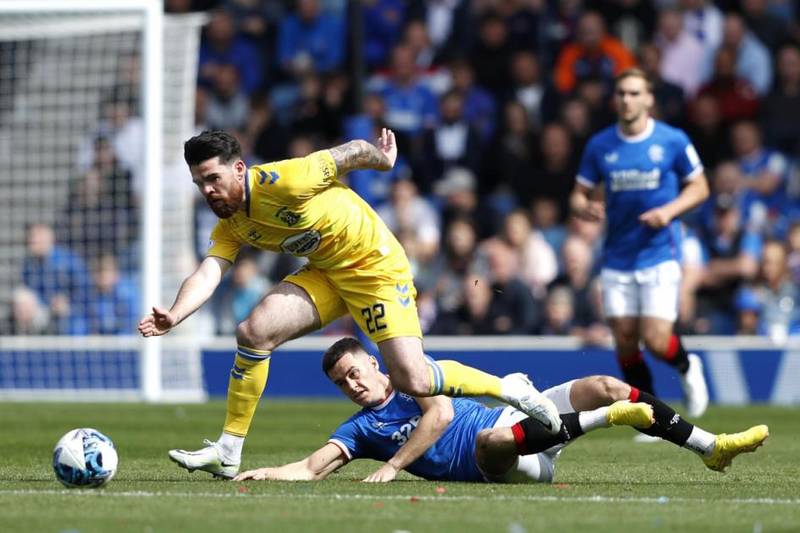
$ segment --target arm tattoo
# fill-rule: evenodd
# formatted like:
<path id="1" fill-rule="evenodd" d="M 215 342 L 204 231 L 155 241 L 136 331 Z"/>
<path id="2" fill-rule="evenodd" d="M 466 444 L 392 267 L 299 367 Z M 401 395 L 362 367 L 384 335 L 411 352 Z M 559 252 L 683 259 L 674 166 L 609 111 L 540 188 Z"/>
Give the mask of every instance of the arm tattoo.
<path id="1" fill-rule="evenodd" d="M 329 150 L 337 167 L 337 173 L 340 175 L 352 170 L 365 169 L 387 170 L 391 168 L 388 158 L 375 146 L 368 142 L 363 140 L 354 140 L 338 146 L 334 147 Z"/>

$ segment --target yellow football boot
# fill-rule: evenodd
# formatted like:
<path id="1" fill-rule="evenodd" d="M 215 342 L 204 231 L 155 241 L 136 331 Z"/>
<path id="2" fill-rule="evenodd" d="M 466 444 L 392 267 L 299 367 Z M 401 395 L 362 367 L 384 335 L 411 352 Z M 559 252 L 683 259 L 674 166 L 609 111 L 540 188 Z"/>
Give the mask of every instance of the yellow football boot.
<path id="1" fill-rule="evenodd" d="M 728 435 L 729 434 L 722 434 L 716 435 L 716 440 L 713 452 L 709 457 L 702 457 L 703 461 L 708 468 L 715 471 L 722 472 L 729 466 L 734 458 L 741 453 L 752 452 L 762 445 L 769 435 L 769 430 L 767 425 L 759 425 L 750 428 L 745 431 Z"/>
<path id="2" fill-rule="evenodd" d="M 625 400 L 623 401 L 618 401 L 609 406 L 607 414 L 607 420 L 610 425 L 621 426 L 631 426 L 639 428 L 649 428 L 655 422 L 654 417 L 653 409 L 651 405 L 644 403 L 632 403 L 629 401 Z"/>

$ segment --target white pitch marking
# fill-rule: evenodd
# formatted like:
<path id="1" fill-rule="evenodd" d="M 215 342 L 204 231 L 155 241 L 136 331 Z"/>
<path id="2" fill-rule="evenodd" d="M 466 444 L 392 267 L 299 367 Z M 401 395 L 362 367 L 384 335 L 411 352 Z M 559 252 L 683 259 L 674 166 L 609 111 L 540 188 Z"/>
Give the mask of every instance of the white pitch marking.
<path id="1" fill-rule="evenodd" d="M 711 499 L 699 498 L 677 497 L 615 497 L 599 495 L 585 496 L 512 495 L 477 496 L 461 495 L 454 496 L 409 494 L 405 495 L 355 494 L 301 494 L 280 492 L 256 494 L 249 493 L 181 492 L 137 491 L 114 492 L 101 490 L 56 490 L 14 489 L 12 490 L 0 490 L 0 496 L 26 496 L 55 495 L 85 497 L 158 498 L 166 497 L 193 498 L 201 497 L 210 498 L 248 498 L 263 499 L 280 497 L 290 499 L 373 500 L 408 500 L 412 498 L 422 501 L 484 501 L 488 499 L 495 501 L 567 502 L 596 503 L 650 503 L 655 504 L 678 503 L 774 505 L 800 505 L 800 499 L 758 498 Z"/>

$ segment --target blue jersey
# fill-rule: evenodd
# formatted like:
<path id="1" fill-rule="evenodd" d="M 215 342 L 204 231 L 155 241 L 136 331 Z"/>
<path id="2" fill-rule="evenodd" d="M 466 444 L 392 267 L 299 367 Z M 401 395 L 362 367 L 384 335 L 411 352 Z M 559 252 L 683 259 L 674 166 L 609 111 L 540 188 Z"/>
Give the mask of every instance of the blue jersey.
<path id="1" fill-rule="evenodd" d="M 652 229 L 640 222 L 639 216 L 650 209 L 667 204 L 678 196 L 682 185 L 704 171 L 695 149 L 683 131 L 651 119 L 643 133 L 634 137 L 624 137 L 615 126 L 604 129 L 590 139 L 582 157 L 577 181 L 589 187 L 604 184 L 607 219 L 603 267 L 627 271 L 645 268 L 670 260 L 681 260 L 679 221 L 673 220 L 666 228 Z"/>
<path id="2" fill-rule="evenodd" d="M 485 481 L 478 468 L 475 453 L 475 440 L 479 431 L 493 427 L 504 408 L 489 408 L 473 400 L 457 398 L 453 400 L 454 418 L 440 438 L 419 458 L 405 469 L 412 474 L 430 480 L 469 481 Z M 341 448 L 350 459 L 367 458 L 382 461 L 388 461 L 408 439 L 417 426 L 422 415 L 421 409 L 414 398 L 402 393 L 393 392 L 383 404 L 373 408 L 364 408 L 338 427 L 329 440 Z"/>

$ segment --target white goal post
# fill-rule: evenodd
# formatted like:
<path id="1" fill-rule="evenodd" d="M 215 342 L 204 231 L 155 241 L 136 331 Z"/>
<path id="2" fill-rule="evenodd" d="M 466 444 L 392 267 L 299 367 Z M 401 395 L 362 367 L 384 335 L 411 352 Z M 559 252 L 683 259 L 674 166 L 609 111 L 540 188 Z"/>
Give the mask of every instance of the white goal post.
<path id="1" fill-rule="evenodd" d="M 0 186 L 12 192 L 0 201 L 0 316 L 12 329 L 0 335 L 0 399 L 137 399 L 149 401 L 198 401 L 205 398 L 196 335 L 189 324 L 166 344 L 159 338 L 139 339 L 132 328 L 103 324 L 103 309 L 116 310 L 120 297 L 94 297 L 103 268 L 114 270 L 137 290 L 137 312 L 169 302 L 194 261 L 191 181 L 182 171 L 182 142 L 192 134 L 200 29 L 206 19 L 204 14 L 164 15 L 162 0 L 5 0 L 0 3 L 0 158 L 11 163 L 0 168 Z M 32 225 L 50 225 L 56 241 L 80 266 L 80 291 L 71 277 L 65 306 L 56 290 L 59 282 L 47 267 L 30 268 Z M 20 322 L 20 310 L 30 293 L 36 296 L 49 325 L 31 333 Z M 113 151 L 113 164 L 102 158 Z M 105 173 L 118 179 L 113 187 Z M 113 268 L 102 261 L 111 255 Z"/>

